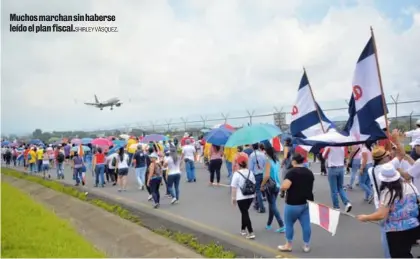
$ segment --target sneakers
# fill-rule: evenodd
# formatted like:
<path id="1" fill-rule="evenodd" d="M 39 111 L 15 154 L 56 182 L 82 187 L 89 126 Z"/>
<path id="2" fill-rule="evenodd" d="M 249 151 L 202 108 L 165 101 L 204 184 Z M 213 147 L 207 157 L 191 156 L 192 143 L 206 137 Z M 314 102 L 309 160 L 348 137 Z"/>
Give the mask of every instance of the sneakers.
<path id="1" fill-rule="evenodd" d="M 177 201 L 176 197 L 175 199 L 174 197 L 171 201 L 171 204 L 175 204 Z"/>
<path id="2" fill-rule="evenodd" d="M 304 245 L 302 248 L 305 253 L 311 252 L 309 251 L 311 250 L 309 245 Z"/>
<path id="3" fill-rule="evenodd" d="M 244 230 L 240 230 L 242 231 L 240 232 L 241 236 L 246 236 L 247 234 L 248 233 Z"/>
<path id="4" fill-rule="evenodd" d="M 350 212 L 352 208 L 352 204 L 349 202 L 348 202 L 345 207 L 345 212 L 348 213 Z"/>
<path id="5" fill-rule="evenodd" d="M 148 196 L 148 201 L 151 201 L 153 198 L 153 196 L 151 195 Z"/>
<path id="6" fill-rule="evenodd" d="M 246 235 L 246 239 L 255 239 L 255 234 L 253 233 L 248 233 L 250 234 Z"/>
<path id="7" fill-rule="evenodd" d="M 155 203 L 153 207 L 154 208 L 156 209 L 159 208 L 160 204 L 159 203 Z"/>
<path id="8" fill-rule="evenodd" d="M 277 233 L 284 233 L 286 229 L 284 226 L 280 228 L 275 231 Z"/>

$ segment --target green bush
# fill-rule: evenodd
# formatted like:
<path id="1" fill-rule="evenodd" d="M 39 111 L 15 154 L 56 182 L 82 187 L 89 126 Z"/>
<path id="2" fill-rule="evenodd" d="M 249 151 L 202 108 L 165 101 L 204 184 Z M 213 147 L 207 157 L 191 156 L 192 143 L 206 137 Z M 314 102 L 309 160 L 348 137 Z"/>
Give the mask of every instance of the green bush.
<path id="1" fill-rule="evenodd" d="M 101 200 L 95 199 L 89 199 L 88 201 L 86 194 L 73 187 L 67 186 L 55 181 L 48 180 L 35 176 L 33 176 L 10 169 L 2 168 L 2 174 L 18 178 L 37 183 L 53 190 L 72 196 L 81 200 L 86 201 L 94 205 L 139 225 L 145 227 L 141 222 L 140 218 L 118 205 L 114 204 L 110 204 Z M 220 245 L 214 243 L 206 244 L 200 244 L 196 237 L 192 235 L 179 232 L 176 232 L 163 228 L 151 229 L 153 232 L 166 237 L 178 243 L 189 247 L 205 257 L 212 258 L 234 258 L 237 256 L 233 252 L 226 250 Z"/>

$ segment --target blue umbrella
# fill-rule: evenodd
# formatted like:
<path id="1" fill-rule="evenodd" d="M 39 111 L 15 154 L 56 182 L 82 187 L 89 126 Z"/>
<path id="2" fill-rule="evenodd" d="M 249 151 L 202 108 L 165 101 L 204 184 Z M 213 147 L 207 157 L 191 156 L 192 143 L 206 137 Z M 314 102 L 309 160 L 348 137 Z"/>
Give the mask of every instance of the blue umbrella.
<path id="1" fill-rule="evenodd" d="M 258 143 L 265 140 L 270 140 L 275 137 L 281 134 L 281 130 L 277 127 L 273 125 L 267 124 L 253 124 L 255 125 L 246 126 L 234 132 L 227 142 L 225 147 L 233 147 Z"/>
<path id="2" fill-rule="evenodd" d="M 82 138 L 81 140 L 83 145 L 86 145 L 92 142 L 93 138 Z"/>
<path id="3" fill-rule="evenodd" d="M 38 145 L 42 144 L 42 141 L 38 139 L 33 139 L 28 143 L 34 145 Z"/>
<path id="4" fill-rule="evenodd" d="M 5 142 L 4 140 L 1 144 L 2 146 L 6 146 L 10 144 L 10 141 L 5 140 Z"/>
<path id="5" fill-rule="evenodd" d="M 120 148 L 126 146 L 124 145 L 115 145 L 113 148 L 108 151 L 108 156 L 118 151 Z"/>
<path id="6" fill-rule="evenodd" d="M 219 128 L 216 128 L 207 133 L 204 137 L 204 138 L 208 144 L 209 143 L 215 145 L 222 146 L 220 145 L 225 145 L 229 138 L 232 134 L 233 132 L 230 130 L 223 127 Z"/>
<path id="7" fill-rule="evenodd" d="M 149 134 L 151 135 L 146 135 L 142 140 L 141 142 L 144 143 L 153 142 L 166 141 L 168 138 L 166 136 L 159 134 Z"/>
<path id="8" fill-rule="evenodd" d="M 127 141 L 123 140 L 115 140 L 113 141 L 112 141 L 114 145 L 122 146 L 126 145 Z"/>

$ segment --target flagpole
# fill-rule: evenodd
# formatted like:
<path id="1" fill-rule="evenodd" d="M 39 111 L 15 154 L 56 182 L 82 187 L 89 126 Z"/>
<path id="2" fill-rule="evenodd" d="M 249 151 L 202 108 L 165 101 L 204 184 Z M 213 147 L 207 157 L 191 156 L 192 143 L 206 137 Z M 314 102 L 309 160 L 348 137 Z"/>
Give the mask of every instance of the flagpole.
<path id="1" fill-rule="evenodd" d="M 323 122 L 321 118 L 320 112 L 318 106 L 317 104 L 316 106 L 316 103 L 313 92 L 312 88 L 310 84 L 309 79 L 307 76 L 305 67 L 303 67 L 304 73 L 308 80 L 308 87 L 309 87 L 313 102 L 314 102 L 315 108 L 320 122 L 321 128 L 323 132 L 324 134 L 325 132 L 325 128 L 324 130 Z"/>
<path id="2" fill-rule="evenodd" d="M 386 131 L 389 139 L 391 136 L 389 128 L 388 118 L 387 113 L 386 102 L 383 87 L 381 73 L 379 65 L 378 54 L 376 44 L 375 36 L 374 35 L 373 28 L 372 26 L 370 27 L 371 31 L 371 36 L 373 40 L 373 45 L 376 62 L 377 69 L 380 87 L 382 99 L 384 116 L 386 128 Z"/>

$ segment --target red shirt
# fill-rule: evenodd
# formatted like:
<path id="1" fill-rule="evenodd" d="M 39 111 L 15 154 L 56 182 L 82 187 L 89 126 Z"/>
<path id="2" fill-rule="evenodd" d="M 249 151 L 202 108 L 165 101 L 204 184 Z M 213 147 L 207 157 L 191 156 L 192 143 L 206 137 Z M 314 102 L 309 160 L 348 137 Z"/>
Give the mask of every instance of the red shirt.
<path id="1" fill-rule="evenodd" d="M 281 146 L 279 137 L 276 137 L 272 139 L 272 142 L 273 148 L 276 152 L 280 152 L 281 150 Z"/>
<path id="2" fill-rule="evenodd" d="M 296 146 L 295 151 L 295 152 L 300 154 L 301 155 L 305 158 L 304 161 L 304 163 L 308 162 L 307 157 L 308 159 L 308 152 L 304 149 L 299 146 Z"/>
<path id="3" fill-rule="evenodd" d="M 96 160 L 96 164 L 104 164 L 105 162 L 105 157 L 104 153 L 96 153 L 95 156 Z"/>

